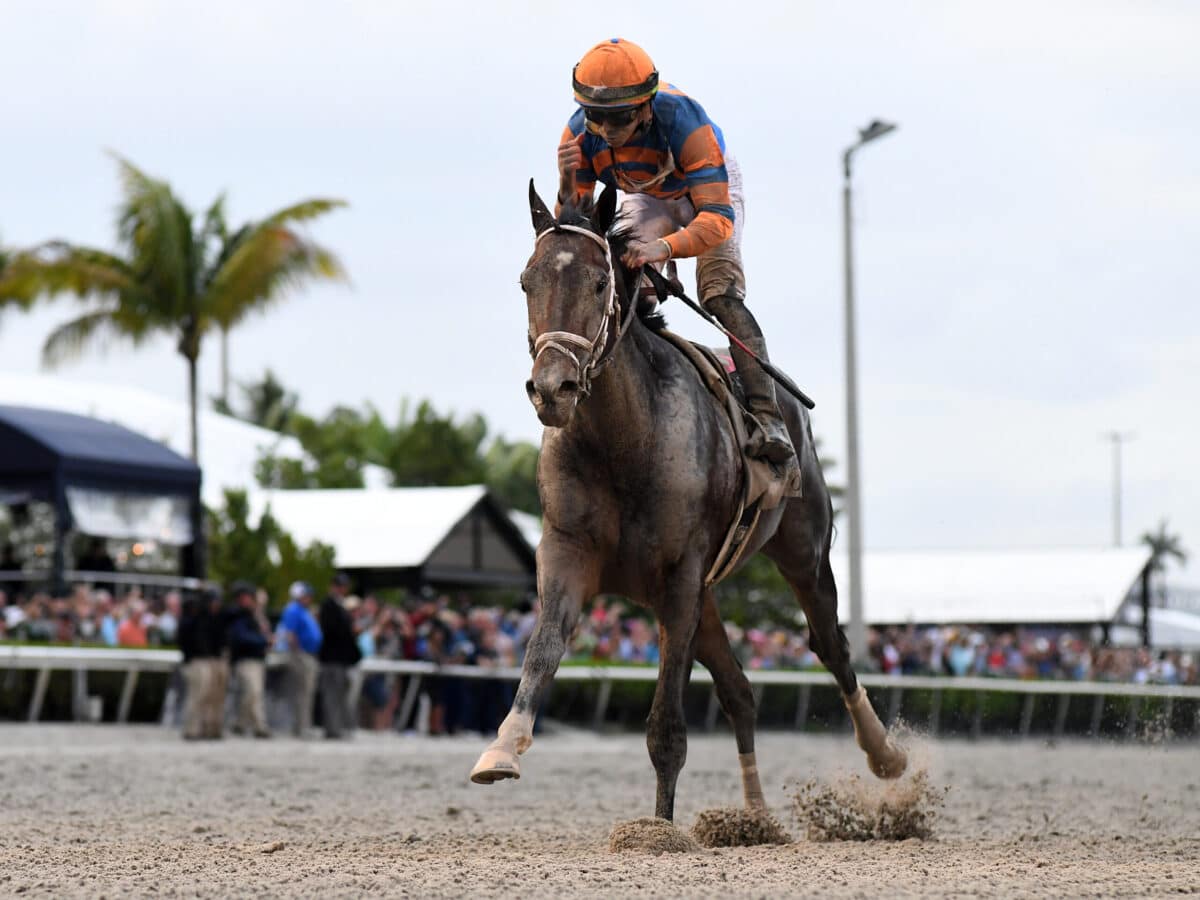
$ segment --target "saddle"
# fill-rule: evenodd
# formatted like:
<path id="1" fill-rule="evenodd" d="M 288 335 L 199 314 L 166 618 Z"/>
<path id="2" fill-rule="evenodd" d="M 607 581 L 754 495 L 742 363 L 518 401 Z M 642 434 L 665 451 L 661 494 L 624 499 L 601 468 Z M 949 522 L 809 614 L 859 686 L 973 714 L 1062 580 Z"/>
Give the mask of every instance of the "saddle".
<path id="1" fill-rule="evenodd" d="M 758 426 L 746 408 L 740 386 L 734 379 L 732 361 L 722 357 L 718 351 L 690 341 L 664 328 L 654 332 L 677 347 L 695 368 L 717 404 L 726 414 L 739 448 L 743 466 L 743 488 L 737 511 L 721 548 L 705 579 L 705 588 L 711 588 L 725 578 L 740 562 L 763 513 L 776 508 L 787 498 L 801 496 L 800 466 L 788 469 L 786 474 L 765 460 L 751 457 L 746 452 L 750 431 Z"/>

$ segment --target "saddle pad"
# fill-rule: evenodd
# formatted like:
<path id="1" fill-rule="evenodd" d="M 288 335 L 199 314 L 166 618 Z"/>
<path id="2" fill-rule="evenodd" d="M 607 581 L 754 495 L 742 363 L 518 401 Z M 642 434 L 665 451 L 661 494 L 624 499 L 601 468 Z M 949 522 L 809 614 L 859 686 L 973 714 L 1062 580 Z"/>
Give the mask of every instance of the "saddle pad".
<path id="1" fill-rule="evenodd" d="M 724 361 L 720 351 L 694 343 L 665 329 L 655 332 L 676 346 L 693 365 L 718 404 L 725 412 L 731 424 L 741 453 L 744 474 L 742 499 L 723 546 L 706 579 L 706 586 L 715 585 L 737 566 L 763 511 L 772 510 L 789 497 L 801 496 L 800 477 L 785 479 L 766 461 L 749 457 L 745 450 L 748 439 L 746 419 L 751 416 L 743 407 L 744 400 L 736 374 Z"/>

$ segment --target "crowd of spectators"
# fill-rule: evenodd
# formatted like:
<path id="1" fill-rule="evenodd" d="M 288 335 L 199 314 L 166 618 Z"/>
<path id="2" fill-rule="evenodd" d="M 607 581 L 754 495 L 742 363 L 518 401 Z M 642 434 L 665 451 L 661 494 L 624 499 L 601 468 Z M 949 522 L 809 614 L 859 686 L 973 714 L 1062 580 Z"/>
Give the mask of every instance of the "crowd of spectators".
<path id="1" fill-rule="evenodd" d="M 1196 653 L 1103 646 L 1081 633 L 1060 629 L 997 630 L 962 626 L 908 627 L 868 631 L 872 668 L 883 673 L 1178 684 L 1200 684 Z M 361 656 L 493 667 L 519 666 L 536 621 L 535 605 L 528 599 L 510 607 L 472 605 L 469 596 L 409 596 L 397 603 L 382 602 L 376 595 L 348 595 L 343 600 Z M 170 646 L 176 642 L 182 601 L 177 591 L 148 596 L 136 589 L 115 596 L 108 590 L 78 586 L 60 597 L 44 593 L 10 597 L 0 590 L 0 639 L 138 647 Z M 501 718 L 511 700 L 512 683 L 444 678 L 429 679 L 419 710 L 410 710 L 410 721 L 397 722 L 403 699 L 404 680 L 393 675 L 359 674 L 353 686 L 361 698 L 358 724 L 378 728 L 410 728 L 416 715 L 432 734 L 463 729 L 485 731 Z M 595 664 L 658 664 L 658 633 L 652 620 L 618 600 L 598 597 L 581 615 L 567 660 Z M 729 622 L 726 627 L 735 652 L 746 669 L 813 669 L 821 666 L 802 629 L 763 627 L 743 629 Z M 263 610 L 283 606 L 279 602 L 260 594 L 258 601 Z M 277 614 L 270 625 L 278 629 Z"/>

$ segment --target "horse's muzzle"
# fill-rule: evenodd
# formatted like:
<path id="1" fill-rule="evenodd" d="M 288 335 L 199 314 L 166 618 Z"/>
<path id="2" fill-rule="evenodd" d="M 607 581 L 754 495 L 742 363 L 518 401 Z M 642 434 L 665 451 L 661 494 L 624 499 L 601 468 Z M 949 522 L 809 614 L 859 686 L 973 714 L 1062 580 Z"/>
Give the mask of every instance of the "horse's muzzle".
<path id="1" fill-rule="evenodd" d="M 580 397 L 580 387 L 578 382 L 572 378 L 565 378 L 555 375 L 554 370 L 556 366 L 535 367 L 534 375 L 526 384 L 527 394 L 542 424 L 551 427 L 564 427 L 572 416 Z"/>

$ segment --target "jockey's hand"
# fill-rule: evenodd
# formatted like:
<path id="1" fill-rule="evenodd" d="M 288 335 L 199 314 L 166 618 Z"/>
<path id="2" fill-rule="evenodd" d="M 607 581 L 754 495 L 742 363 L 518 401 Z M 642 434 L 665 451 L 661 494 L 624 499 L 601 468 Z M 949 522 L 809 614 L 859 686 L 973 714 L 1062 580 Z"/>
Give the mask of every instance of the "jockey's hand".
<path id="1" fill-rule="evenodd" d="M 638 269 L 646 264 L 667 261 L 670 257 L 670 247 L 662 238 L 647 243 L 643 243 L 635 241 L 630 244 L 622 257 L 623 262 L 632 269 Z"/>
<path id="2" fill-rule="evenodd" d="M 557 153 L 558 166 L 560 177 L 559 202 L 564 202 L 574 196 L 576 183 L 576 172 L 584 166 L 584 159 L 581 145 L 587 132 L 581 132 L 578 136 L 559 145 Z"/>

